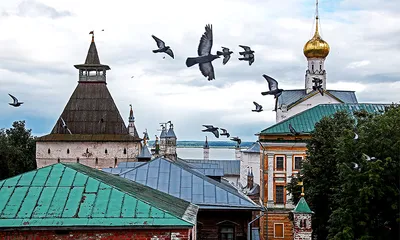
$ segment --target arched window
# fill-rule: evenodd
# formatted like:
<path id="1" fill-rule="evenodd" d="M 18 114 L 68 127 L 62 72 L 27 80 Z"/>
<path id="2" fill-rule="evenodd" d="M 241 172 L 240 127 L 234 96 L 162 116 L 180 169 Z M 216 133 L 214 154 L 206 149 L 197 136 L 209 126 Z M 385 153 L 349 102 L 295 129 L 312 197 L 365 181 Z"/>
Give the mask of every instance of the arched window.
<path id="1" fill-rule="evenodd" d="M 59 159 L 58 157 L 57 162 L 60 163 L 60 158 Z"/>
<path id="2" fill-rule="evenodd" d="M 95 160 L 95 164 L 97 167 L 98 163 L 98 158 L 96 156 Z"/>
<path id="3" fill-rule="evenodd" d="M 79 163 L 79 156 L 77 159 L 77 163 Z"/>
<path id="4" fill-rule="evenodd" d="M 106 148 L 105 150 L 105 154 L 108 154 L 108 150 Z"/>
<path id="5" fill-rule="evenodd" d="M 314 63 L 312 63 L 312 72 L 314 72 Z"/>
<path id="6" fill-rule="evenodd" d="M 50 154 L 51 150 L 50 152 L 50 147 L 48 150 L 48 154 Z"/>
<path id="7" fill-rule="evenodd" d="M 303 223 L 303 227 L 306 228 L 307 228 L 307 220 L 306 219 L 302 220 L 305 221 Z"/>
<path id="8" fill-rule="evenodd" d="M 126 154 L 127 152 L 126 148 L 124 148 L 123 153 Z"/>
<path id="9" fill-rule="evenodd" d="M 69 148 L 68 150 L 67 148 L 67 154 L 71 153 L 70 152 Z"/>
<path id="10" fill-rule="evenodd" d="M 300 223 L 300 228 L 303 228 L 303 220 L 301 218 Z"/>
<path id="11" fill-rule="evenodd" d="M 114 168 L 116 168 L 118 163 L 117 158 L 115 156 L 114 163 Z"/>

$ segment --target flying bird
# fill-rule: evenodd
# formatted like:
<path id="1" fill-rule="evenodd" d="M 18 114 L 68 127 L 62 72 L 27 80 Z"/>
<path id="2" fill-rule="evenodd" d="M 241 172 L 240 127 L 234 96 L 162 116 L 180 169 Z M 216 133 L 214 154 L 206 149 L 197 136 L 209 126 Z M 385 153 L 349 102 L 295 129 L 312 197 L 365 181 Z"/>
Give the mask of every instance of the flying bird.
<path id="1" fill-rule="evenodd" d="M 243 52 L 239 52 L 240 55 L 252 54 L 255 52 L 248 46 L 240 45 L 238 46 L 244 49 L 244 50 Z"/>
<path id="2" fill-rule="evenodd" d="M 202 125 L 208 129 L 201 130 L 203 131 L 201 132 L 211 132 L 216 136 L 214 137 L 219 138 L 219 133 L 218 129 L 220 128 L 216 127 L 212 126 L 214 125 Z"/>
<path id="3" fill-rule="evenodd" d="M 174 55 L 172 49 L 171 50 L 170 46 L 166 46 L 165 43 L 165 42 L 153 35 L 152 36 L 153 38 L 156 42 L 159 49 L 153 50 L 153 53 L 156 53 L 163 52 L 167 54 L 173 58 L 174 60 Z"/>
<path id="4" fill-rule="evenodd" d="M 278 88 L 278 82 L 274 79 L 273 78 L 268 76 L 264 74 L 263 76 L 266 80 L 268 83 L 269 91 L 263 92 L 260 93 L 263 95 L 274 95 L 274 97 L 276 100 L 275 104 L 275 108 L 274 111 L 277 111 L 278 105 L 278 97 L 282 94 L 283 90 Z"/>
<path id="5" fill-rule="evenodd" d="M 19 102 L 17 98 L 14 96 L 10 94 L 7 94 L 13 99 L 13 103 L 9 103 L 9 105 L 16 107 L 18 107 L 23 104 L 23 102 Z"/>
<path id="6" fill-rule="evenodd" d="M 224 65 L 229 61 L 230 57 L 230 56 L 233 52 L 228 49 L 230 48 L 222 47 L 222 53 L 221 51 L 217 51 L 217 55 L 222 56 L 220 55 L 224 56 L 223 63 Z"/>
<path id="7" fill-rule="evenodd" d="M 262 105 L 258 104 L 257 102 L 253 101 L 254 106 L 255 104 L 256 109 L 254 110 L 251 111 L 253 112 L 259 112 L 263 111 L 263 109 Z"/>
<path id="8" fill-rule="evenodd" d="M 360 165 L 354 162 L 351 162 L 352 166 L 352 168 L 356 170 L 361 171 L 361 168 L 358 166 Z"/>
<path id="9" fill-rule="evenodd" d="M 358 140 L 359 137 L 357 133 L 353 133 L 355 134 L 354 140 Z"/>
<path id="10" fill-rule="evenodd" d="M 373 161 L 377 160 L 376 157 L 371 157 L 363 153 L 363 157 L 368 161 Z"/>
<path id="11" fill-rule="evenodd" d="M 134 78 L 134 76 L 131 76 L 131 78 Z"/>
<path id="12" fill-rule="evenodd" d="M 198 57 L 191 57 L 187 58 L 186 63 L 186 67 L 190 67 L 196 64 L 199 64 L 199 68 L 204 77 L 208 77 L 209 82 L 210 81 L 214 79 L 215 79 L 215 74 L 214 69 L 211 62 L 216 59 L 220 57 L 221 56 L 211 54 L 212 44 L 213 46 L 213 40 L 212 25 L 208 24 L 205 28 L 205 32 L 202 36 L 198 47 Z"/>
<path id="13" fill-rule="evenodd" d="M 233 137 L 229 139 L 236 142 L 237 142 L 237 146 L 239 146 L 241 143 L 241 139 L 238 137 Z"/>
<path id="14" fill-rule="evenodd" d="M 289 129 L 291 133 L 291 134 L 295 136 L 300 135 L 300 132 L 297 132 L 291 124 L 290 122 L 289 124 Z"/>
<path id="15" fill-rule="evenodd" d="M 223 132 L 219 135 L 224 136 L 226 136 L 228 139 L 230 136 L 230 135 L 227 131 L 226 129 L 221 128 L 219 129 Z"/>
<path id="16" fill-rule="evenodd" d="M 247 61 L 249 62 L 249 66 L 251 66 L 254 61 L 254 52 L 250 47 L 242 45 L 238 45 L 244 49 L 244 51 L 243 52 L 239 52 L 239 54 L 243 56 L 242 58 L 237 58 L 242 61 Z"/>
<path id="17" fill-rule="evenodd" d="M 62 127 L 68 131 L 70 135 L 71 134 L 72 134 L 69 128 L 68 128 L 66 123 L 62 117 L 60 117 L 60 118 L 62 122 Z"/>
<path id="18" fill-rule="evenodd" d="M 314 76 L 312 81 L 314 84 L 314 86 L 312 87 L 314 91 L 318 90 L 323 97 L 324 94 L 323 88 L 322 86 L 322 82 L 323 80 L 319 78 L 315 77 Z"/>

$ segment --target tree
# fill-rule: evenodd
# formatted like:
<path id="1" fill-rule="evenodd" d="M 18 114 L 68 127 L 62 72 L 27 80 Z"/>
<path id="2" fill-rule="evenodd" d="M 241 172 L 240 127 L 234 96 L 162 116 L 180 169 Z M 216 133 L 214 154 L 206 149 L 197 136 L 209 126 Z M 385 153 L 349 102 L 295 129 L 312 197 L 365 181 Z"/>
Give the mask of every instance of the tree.
<path id="1" fill-rule="evenodd" d="M 25 121 L 17 121 L 13 123 L 12 128 L 8 129 L 0 129 L 0 180 L 11 177 L 30 170 L 36 169 L 35 148 L 35 140 L 31 133 L 31 129 L 25 129 Z"/>
<path id="2" fill-rule="evenodd" d="M 354 141 L 348 137 L 338 146 L 341 150 L 337 157 L 350 159 L 353 163 L 350 165 L 342 164 L 339 166 L 340 172 L 339 178 L 341 183 L 340 190 L 334 200 L 339 207 L 333 211 L 329 221 L 330 228 L 329 235 L 329 239 L 400 239 L 399 230 L 400 217 L 399 208 L 400 186 L 400 107 L 396 107 L 392 106 L 386 110 L 385 114 L 379 115 L 374 115 L 370 114 L 361 118 L 357 127 L 358 131 L 359 139 Z M 356 168 L 353 167 L 357 164 Z"/>
<path id="3" fill-rule="evenodd" d="M 308 145 L 307 158 L 301 169 L 301 177 L 305 187 L 305 196 L 311 208 L 315 213 L 313 217 L 313 229 L 318 239 L 399 239 L 399 228 L 400 218 L 399 214 L 400 164 L 400 107 L 389 107 L 384 114 L 369 114 L 365 111 L 353 114 L 358 125 L 354 126 L 354 118 L 344 112 L 339 112 L 330 117 L 323 118 L 316 126 Z M 287 187 L 289 192 L 294 193 L 299 191 L 297 184 L 300 178 L 293 178 L 291 182 Z M 354 140 L 355 132 L 359 135 L 358 139 Z M 298 196 L 292 200 L 297 204 Z M 378 160 L 366 160 L 373 157 Z"/>

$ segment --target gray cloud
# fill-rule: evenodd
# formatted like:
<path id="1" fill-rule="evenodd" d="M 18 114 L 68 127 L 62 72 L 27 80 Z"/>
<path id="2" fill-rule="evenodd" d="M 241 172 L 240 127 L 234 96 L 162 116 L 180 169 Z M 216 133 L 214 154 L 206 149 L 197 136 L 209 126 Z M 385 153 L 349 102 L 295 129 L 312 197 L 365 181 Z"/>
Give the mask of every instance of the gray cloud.
<path id="1" fill-rule="evenodd" d="M 56 9 L 39 2 L 32 0 L 26 0 L 21 2 L 18 6 L 16 14 L 17 16 L 26 17 L 46 17 L 54 19 L 64 17 L 71 16 L 72 14 L 71 12 L 67 11 L 59 11 Z"/>
<path id="2" fill-rule="evenodd" d="M 90 42 L 89 31 L 95 29 L 95 38 L 101 62 L 110 65 L 112 70 L 107 73 L 107 85 L 124 119 L 128 118 L 130 102 L 133 106 L 139 132 L 147 128 L 151 137 L 155 135 L 159 122 L 173 120 L 179 140 L 204 139 L 201 125 L 208 123 L 227 128 L 233 135 L 237 135 L 244 140 L 255 140 L 254 134 L 272 125 L 275 120 L 272 97 L 264 97 L 259 93 L 268 87 L 261 74 L 267 74 L 277 79 L 282 89 L 298 89 L 304 87 L 304 76 L 307 63 L 302 51 L 304 45 L 312 36 L 313 1 L 308 0 L 268 1 L 255 0 L 247 1 L 224 1 L 204 0 L 204 4 L 196 5 L 188 1 L 171 0 L 164 9 L 154 9 L 154 2 L 128 3 L 121 0 L 115 0 L 112 5 L 96 5 L 96 10 L 92 11 L 95 1 L 69 0 L 42 0 L 42 2 L 29 1 L 13 4 L 6 1 L 0 3 L 0 9 L 3 9 L 0 42 L 0 102 L 9 102 L 8 91 L 13 92 L 27 103 L 19 110 L 9 108 L 7 104 L 0 104 L 0 110 L 7 118 L 0 116 L 0 127 L 7 127 L 11 119 L 35 119 L 32 132 L 40 134 L 53 127 L 48 125 L 55 122 L 76 86 L 79 72 L 72 65 L 84 62 Z M 357 90 L 357 97 L 360 102 L 392 102 L 400 98 L 399 80 L 400 58 L 400 17 L 388 1 L 368 0 L 345 0 L 335 4 L 320 2 L 323 38 L 331 45 L 331 51 L 326 61 L 329 89 L 339 86 L 342 90 Z M 225 66 L 220 58 L 213 62 L 217 80 L 209 81 L 201 75 L 197 65 L 187 69 L 185 62 L 187 57 L 196 56 L 198 44 L 206 23 L 213 23 L 214 37 L 213 53 L 223 46 L 229 47 L 234 53 Z M 175 51 L 175 59 L 152 53 L 156 46 L 151 34 L 161 37 Z M 238 60 L 239 44 L 250 45 L 256 52 L 256 60 L 252 66 Z M 255 100 L 264 106 L 265 111 L 259 114 L 250 113 Z M 214 5 L 212 12 L 207 8 L 208 4 Z M 387 90 L 383 90 L 381 83 L 389 86 Z M 183 9 L 177 14 L 169 14 L 179 9 Z M 58 19 L 56 26 L 51 19 Z M 105 28 L 104 32 L 96 30 Z"/>

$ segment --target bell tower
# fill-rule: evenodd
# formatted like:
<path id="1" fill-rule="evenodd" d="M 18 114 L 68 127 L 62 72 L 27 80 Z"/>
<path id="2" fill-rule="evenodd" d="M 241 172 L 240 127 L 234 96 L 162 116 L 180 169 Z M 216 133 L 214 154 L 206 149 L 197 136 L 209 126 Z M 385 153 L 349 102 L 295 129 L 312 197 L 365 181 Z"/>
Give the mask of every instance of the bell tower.
<path id="1" fill-rule="evenodd" d="M 303 51 L 308 61 L 308 65 L 305 76 L 305 88 L 307 94 L 313 90 L 313 86 L 315 85 L 315 81 L 319 81 L 325 91 L 326 89 L 326 81 L 325 60 L 329 53 L 330 49 L 328 43 L 321 38 L 319 31 L 319 23 L 318 0 L 316 0 L 315 27 L 316 26 L 314 35 L 311 40 L 308 41 L 305 45 Z"/>

